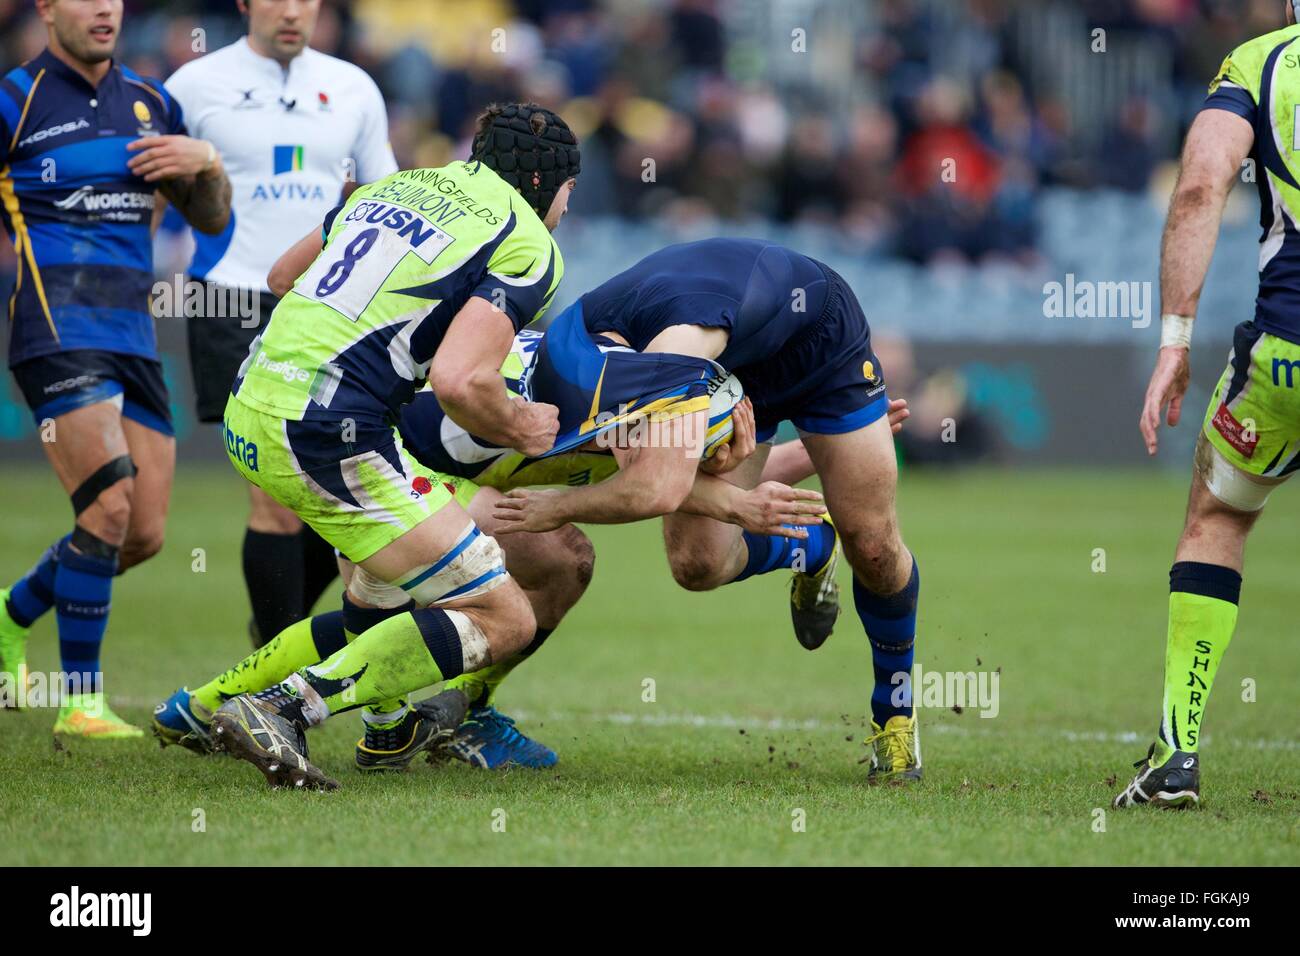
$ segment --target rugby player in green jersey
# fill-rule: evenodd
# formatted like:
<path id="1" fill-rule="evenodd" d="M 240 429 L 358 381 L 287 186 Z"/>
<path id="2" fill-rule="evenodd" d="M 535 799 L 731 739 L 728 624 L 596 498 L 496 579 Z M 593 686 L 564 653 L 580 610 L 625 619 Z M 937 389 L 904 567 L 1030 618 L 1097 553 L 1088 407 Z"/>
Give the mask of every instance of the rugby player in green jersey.
<path id="1" fill-rule="evenodd" d="M 1158 735 L 1129 784 L 1112 800 L 1116 809 L 1142 804 L 1172 808 L 1196 806 L 1200 799 L 1199 745 L 1213 680 L 1236 626 L 1246 539 L 1274 488 L 1300 469 L 1300 393 L 1294 370 L 1300 366 L 1300 240 L 1294 225 L 1300 215 L 1300 72 L 1300 0 L 1286 3 L 1287 27 L 1243 43 L 1226 58 L 1188 134 L 1163 236 L 1161 273 L 1162 333 L 1158 358 L 1146 395 L 1140 426 L 1149 454 L 1156 454 L 1161 415 L 1171 427 L 1178 423 L 1190 379 L 1189 358 L 1191 330 L 1228 195 L 1248 156 L 1255 162 L 1262 206 L 1259 287 L 1254 318 L 1236 326 L 1231 355 L 1207 408 L 1197 440 L 1185 524 L 1171 569 L 1164 684 Z"/>
<path id="2" fill-rule="evenodd" d="M 498 372 L 518 330 L 544 312 L 561 280 L 564 264 L 550 233 L 564 213 L 581 161 L 574 136 L 558 116 L 532 103 L 490 108 L 480 119 L 469 160 L 434 169 L 405 170 L 358 189 L 315 230 L 283 255 L 269 277 L 273 290 L 285 293 L 264 334 L 254 341 L 228 400 L 223 431 L 228 455 L 239 473 L 296 513 L 355 566 L 337 628 L 315 636 L 310 654 L 278 662 L 293 673 L 264 692 L 236 695 L 219 707 L 211 722 L 213 745 L 257 766 L 273 786 L 335 788 L 335 782 L 308 762 L 305 730 L 342 711 L 362 708 L 376 751 L 395 739 L 416 752 L 446 729 L 411 713 L 401 695 L 511 657 L 535 639 L 536 620 L 521 589 L 507 574 L 498 544 L 480 531 L 439 478 L 410 457 L 393 425 L 399 409 L 428 380 L 452 418 L 467 429 L 531 456 L 550 449 L 559 426 L 555 407 L 511 399 Z M 156 716 L 168 719 L 168 701 Z"/>

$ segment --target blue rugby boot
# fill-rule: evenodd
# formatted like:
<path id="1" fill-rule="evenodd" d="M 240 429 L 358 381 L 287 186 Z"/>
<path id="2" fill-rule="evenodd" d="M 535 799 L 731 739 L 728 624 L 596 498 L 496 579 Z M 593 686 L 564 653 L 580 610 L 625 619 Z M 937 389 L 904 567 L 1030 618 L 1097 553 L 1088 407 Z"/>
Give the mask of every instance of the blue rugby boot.
<path id="1" fill-rule="evenodd" d="M 213 748 L 210 730 L 212 715 L 194 701 L 186 688 L 182 688 L 155 707 L 151 724 L 152 731 L 162 747 L 169 745 L 178 745 L 200 754 L 213 753 Z"/>
<path id="2" fill-rule="evenodd" d="M 497 769 L 514 765 L 537 769 L 551 767 L 558 762 L 558 755 L 547 746 L 524 735 L 516 729 L 514 720 L 492 706 L 470 709 L 465 720 L 457 729 L 449 742 L 430 755 L 430 759 L 452 757 L 480 769 Z M 416 705 L 418 711 L 439 698 L 435 697 Z"/>

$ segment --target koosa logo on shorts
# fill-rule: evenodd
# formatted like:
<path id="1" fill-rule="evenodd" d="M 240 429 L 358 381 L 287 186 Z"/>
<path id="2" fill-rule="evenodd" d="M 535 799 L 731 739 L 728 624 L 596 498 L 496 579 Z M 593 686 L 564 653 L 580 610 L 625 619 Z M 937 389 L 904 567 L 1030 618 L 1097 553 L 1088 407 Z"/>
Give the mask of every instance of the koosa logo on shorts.
<path id="1" fill-rule="evenodd" d="M 308 382 L 310 377 L 307 371 L 288 360 L 272 361 L 266 357 L 265 352 L 259 352 L 255 360 L 255 366 L 272 374 L 280 375 L 286 382 L 291 383 L 295 381 Z"/>
<path id="2" fill-rule="evenodd" d="M 56 893 L 51 898 L 50 924 L 54 927 L 72 928 L 85 927 L 128 927 L 134 936 L 148 936 L 151 931 L 151 893 L 82 893 L 77 885 L 73 885 L 69 893 Z"/>
<path id="3" fill-rule="evenodd" d="M 43 387 L 43 393 L 47 395 L 55 394 L 92 385 L 99 381 L 99 377 L 94 374 L 89 373 L 49 384 Z"/>

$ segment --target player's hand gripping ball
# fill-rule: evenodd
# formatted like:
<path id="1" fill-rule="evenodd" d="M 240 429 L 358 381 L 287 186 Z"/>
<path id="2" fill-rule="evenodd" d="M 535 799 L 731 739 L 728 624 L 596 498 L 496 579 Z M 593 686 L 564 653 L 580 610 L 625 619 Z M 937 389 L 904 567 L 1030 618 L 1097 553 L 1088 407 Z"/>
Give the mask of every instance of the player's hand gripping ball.
<path id="1" fill-rule="evenodd" d="M 712 458 L 720 447 L 731 440 L 735 429 L 733 417 L 734 409 L 744 397 L 743 387 L 736 375 L 729 375 L 724 378 L 715 379 L 711 386 L 709 420 L 703 452 L 704 460 Z"/>

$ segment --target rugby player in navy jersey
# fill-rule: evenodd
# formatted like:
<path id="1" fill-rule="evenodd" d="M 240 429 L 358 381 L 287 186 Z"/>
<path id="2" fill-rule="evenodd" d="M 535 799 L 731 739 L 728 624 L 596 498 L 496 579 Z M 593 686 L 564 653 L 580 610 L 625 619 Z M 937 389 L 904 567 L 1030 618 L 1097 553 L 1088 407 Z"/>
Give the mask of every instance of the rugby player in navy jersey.
<path id="1" fill-rule="evenodd" d="M 839 610 L 834 574 L 838 549 L 842 547 L 853 570 L 854 603 L 872 650 L 874 673 L 871 780 L 912 779 L 921 776 L 921 754 L 910 690 L 919 578 L 917 564 L 901 538 L 895 511 L 897 468 L 882 369 L 871 348 L 869 325 L 854 293 L 840 276 L 822 263 L 767 241 L 722 238 L 666 247 L 591 291 L 553 321 L 546 340 L 557 340 L 559 330 L 578 328 L 598 344 L 712 360 L 739 379 L 753 406 L 758 450 L 726 473 L 696 477 L 697 463 L 677 450 L 648 443 L 621 460 L 619 473 L 604 482 L 560 491 L 514 490 L 495 504 L 496 535 L 516 529 L 542 533 L 576 522 L 614 523 L 663 515 L 665 541 L 674 578 L 686 589 L 705 590 L 783 568 L 795 569 L 791 593 L 792 618 L 799 643 L 813 650 L 828 637 Z M 722 509 L 711 515 L 708 482 L 728 482 L 747 490 L 759 484 L 777 426 L 788 419 L 796 426 L 821 481 L 831 522 L 809 525 L 806 538 L 754 533 L 727 521 Z M 675 496 L 645 493 L 647 488 L 676 488 Z"/>
<path id="2" fill-rule="evenodd" d="M 0 593 L 0 671 L 9 676 L 0 698 L 10 705 L 26 701 L 26 640 L 30 626 L 52 606 L 56 611 L 64 683 L 55 733 L 94 739 L 132 737 L 143 733 L 107 708 L 99 661 L 115 575 L 155 555 L 162 545 L 176 448 L 150 308 L 153 279 L 150 225 L 157 190 L 201 233 L 219 234 L 228 222 L 231 190 L 214 146 L 187 136 L 180 107 L 158 81 L 142 78 L 112 58 L 122 25 L 123 0 L 36 0 L 36 10 L 49 31 L 47 50 L 0 79 L 0 213 L 19 260 L 17 282 L 10 303 L 9 365 L 41 431 L 43 449 L 71 501 L 75 519 L 71 532 L 55 541 L 26 576 Z"/>

